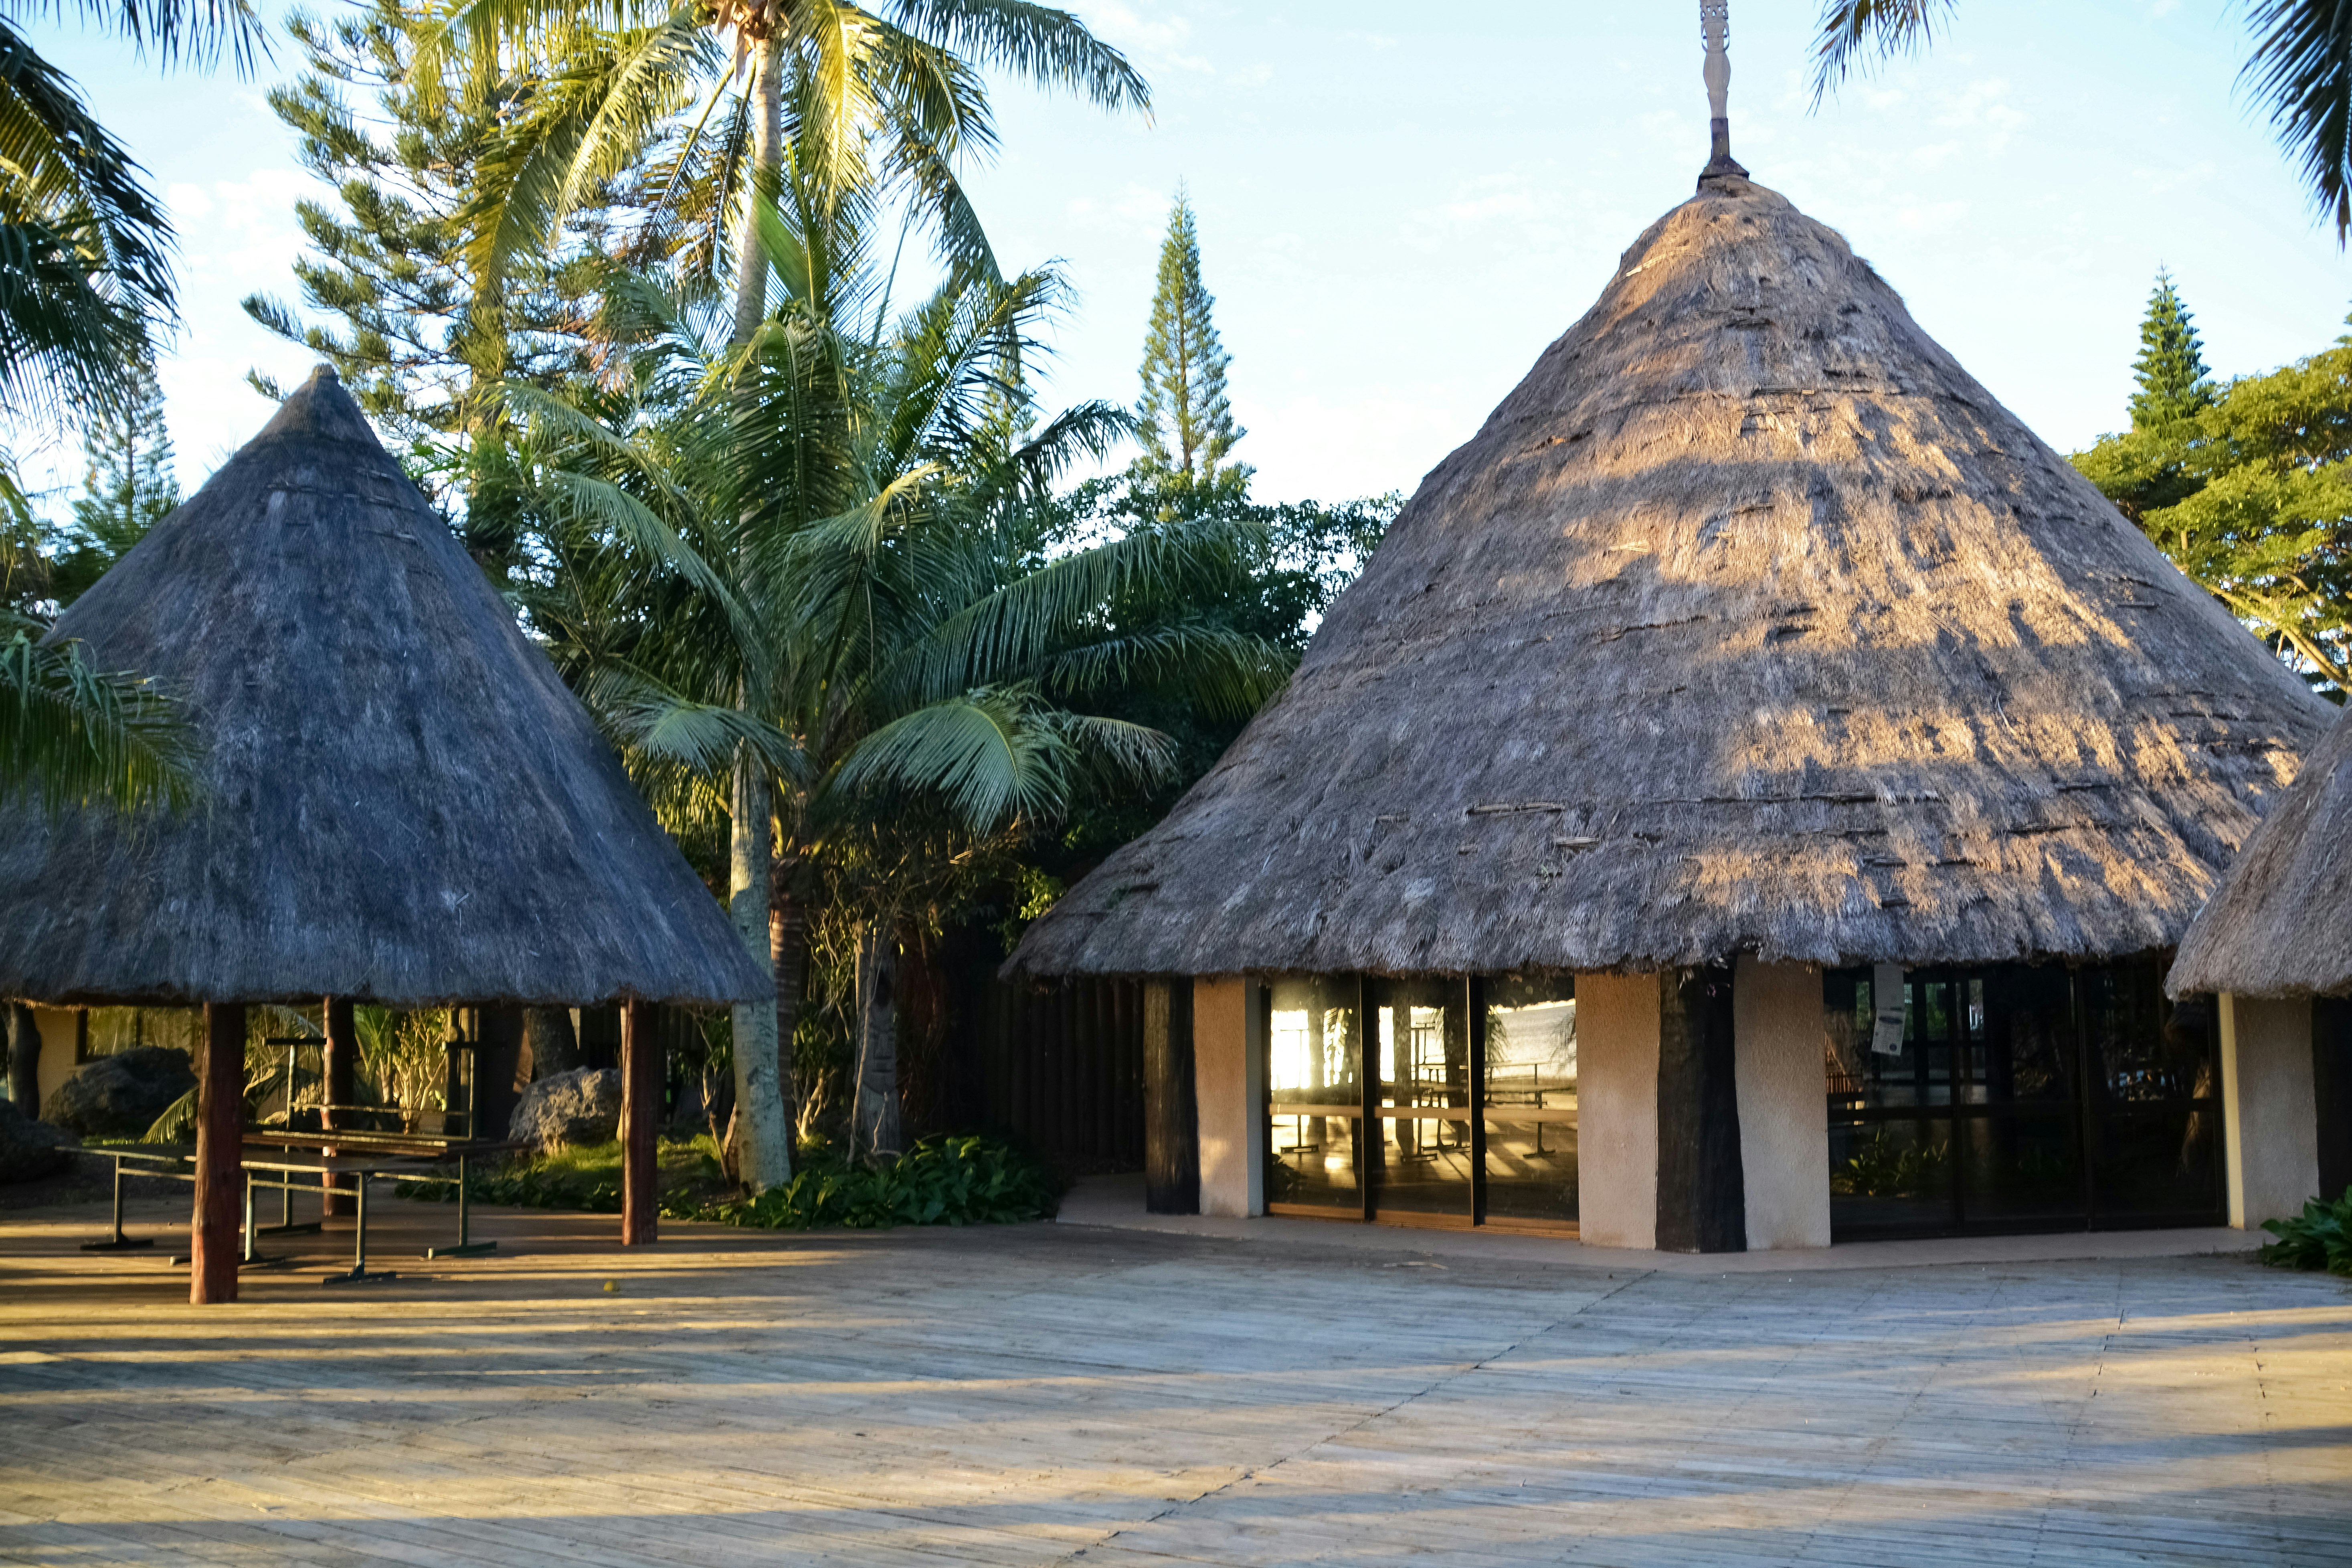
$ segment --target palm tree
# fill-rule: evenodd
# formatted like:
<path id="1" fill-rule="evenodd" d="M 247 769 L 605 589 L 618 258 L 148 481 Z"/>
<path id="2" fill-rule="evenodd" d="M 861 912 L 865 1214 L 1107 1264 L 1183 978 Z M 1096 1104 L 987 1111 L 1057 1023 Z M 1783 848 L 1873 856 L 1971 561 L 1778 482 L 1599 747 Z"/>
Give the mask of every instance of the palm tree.
<path id="1" fill-rule="evenodd" d="M 598 462 L 544 473 L 550 498 L 604 543 L 567 564 L 560 599 L 541 618 L 570 650 L 576 674 L 656 797 L 680 815 L 727 794 L 741 845 L 744 757 L 782 785 L 784 843 L 769 933 L 785 1008 L 805 958 L 808 873 L 825 856 L 857 858 L 867 868 L 861 969 L 866 1069 L 855 1119 L 860 1152 L 887 1152 L 897 1141 L 887 998 L 901 891 L 891 880 L 912 837 L 943 830 L 974 839 L 1055 817 L 1090 778 L 1154 783 L 1168 764 L 1168 742 L 1150 730 L 1078 710 L 1087 698 L 1126 685 L 1181 686 L 1205 703 L 1246 711 L 1287 675 L 1288 652 L 1264 640 L 1179 620 L 1138 636 L 1115 630 L 1105 607 L 1121 596 L 1179 596 L 1231 567 L 1234 527 L 1223 521 L 1158 526 L 1039 563 L 1021 547 L 1020 510 L 1079 456 L 1101 456 L 1128 427 L 1123 412 L 1089 404 L 1029 431 L 1021 366 L 1039 319 L 1061 303 L 1059 279 L 1040 271 L 1001 282 L 967 271 L 877 338 L 871 324 L 883 313 L 854 223 L 800 203 L 789 216 L 762 202 L 755 229 L 782 299 L 740 355 L 719 348 L 719 309 L 634 295 L 646 322 L 636 407 L 602 412 L 518 389 L 516 405 Z M 755 1152 L 763 1130 L 746 1075 L 766 1046 L 738 1035 L 738 1096 Z"/>
<path id="2" fill-rule="evenodd" d="M 2252 49 L 2240 73 L 2240 86 L 2265 106 L 2284 151 L 2298 163 L 2306 190 L 2324 216 L 2333 221 L 2341 245 L 2352 232 L 2352 13 L 2335 0 L 2252 0 L 2246 12 Z M 1826 0 L 1815 52 L 1814 92 L 1817 104 L 1861 63 L 1927 47 L 1957 12 L 1959 0 Z"/>
<path id="3" fill-rule="evenodd" d="M 506 135 L 470 213 L 477 287 L 495 292 L 508 258 L 541 247 L 562 215 L 663 147 L 667 166 L 654 205 L 677 222 L 700 215 L 699 241 L 686 247 L 714 283 L 728 263 L 726 225 L 733 217 L 733 307 L 726 345 L 748 378 L 736 393 L 748 405 L 759 395 L 751 384 L 754 338 L 770 331 L 788 362 L 795 333 L 822 356 L 824 335 L 767 321 L 772 255 L 751 216 L 791 194 L 806 257 L 825 255 L 824 229 L 856 226 L 880 203 L 896 199 L 929 220 L 953 269 L 994 278 L 998 268 L 955 172 L 959 159 L 993 147 L 993 121 L 978 68 L 1007 68 L 1048 88 L 1077 89 L 1106 107 L 1148 109 L 1148 87 L 1126 61 L 1066 13 L 1020 0 L 891 0 L 873 11 L 841 0 L 719 0 L 712 5 L 629 0 L 583 6 L 572 0 L 449 0 L 418 50 L 415 76 L 428 94 L 449 75 L 446 61 L 467 48 L 477 60 L 529 59 Z M 770 945 L 773 844 L 765 770 L 748 743 L 740 748 L 730 795 L 731 913 L 748 947 Z M 737 1009 L 736 1048 L 762 1058 L 773 1053 L 779 1027 L 772 1009 Z M 786 1156 L 754 1138 L 761 1180 L 781 1180 Z M 806 392 L 823 384 L 822 374 L 791 384 Z M 795 521 L 827 515 L 828 509 L 799 511 Z M 750 679 L 740 700 L 757 712 Z M 814 438 L 803 424 L 789 444 Z"/>

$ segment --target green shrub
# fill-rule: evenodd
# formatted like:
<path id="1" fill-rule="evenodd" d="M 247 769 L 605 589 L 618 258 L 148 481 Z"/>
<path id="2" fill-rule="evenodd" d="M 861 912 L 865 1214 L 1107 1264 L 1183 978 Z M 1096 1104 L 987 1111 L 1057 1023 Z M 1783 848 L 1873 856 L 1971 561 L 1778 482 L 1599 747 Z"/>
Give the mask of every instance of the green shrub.
<path id="1" fill-rule="evenodd" d="M 2259 1258 L 2271 1266 L 2310 1269 L 2324 1268 L 2339 1275 L 2352 1277 L 2352 1188 L 2333 1202 L 2316 1198 L 2307 1202 L 2300 1217 L 2265 1221 L 2263 1227 L 2279 1239 L 2260 1248 Z"/>
<path id="2" fill-rule="evenodd" d="M 793 1182 L 750 1200 L 722 1198 L 725 1180 L 708 1137 L 661 1145 L 662 1213 L 667 1216 L 774 1229 L 1014 1223 L 1047 1217 L 1054 1212 L 1060 1186 L 1051 1168 L 1026 1152 L 996 1139 L 965 1136 L 926 1139 L 895 1161 L 869 1167 L 853 1165 L 820 1141 L 802 1144 Z M 620 1213 L 623 1152 L 617 1142 L 551 1151 L 469 1174 L 469 1197 L 480 1204 L 596 1213 Z M 457 1192 L 454 1177 L 404 1180 L 394 1189 L 397 1196 L 454 1202 Z"/>
<path id="3" fill-rule="evenodd" d="M 1022 1222 L 1051 1216 L 1058 1196 L 1058 1184 L 1050 1167 L 1025 1152 L 998 1140 L 976 1136 L 928 1138 L 894 1161 L 870 1166 L 853 1165 L 823 1145 L 804 1147 L 793 1181 L 751 1199 L 712 1205 L 696 1217 L 770 1229 L 870 1228 L 906 1225 L 955 1225 Z"/>

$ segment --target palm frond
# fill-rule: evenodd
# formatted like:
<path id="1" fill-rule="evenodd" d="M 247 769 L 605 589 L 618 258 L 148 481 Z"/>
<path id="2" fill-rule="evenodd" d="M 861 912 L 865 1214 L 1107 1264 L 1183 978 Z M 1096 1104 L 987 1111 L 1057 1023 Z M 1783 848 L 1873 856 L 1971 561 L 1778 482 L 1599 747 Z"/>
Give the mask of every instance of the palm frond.
<path id="1" fill-rule="evenodd" d="M 99 670 L 78 643 L 41 644 L 21 629 L 0 645 L 0 795 L 29 794 L 51 812 L 101 804 L 132 811 L 184 806 L 196 794 L 194 742 L 171 699 L 152 682 L 131 675 Z"/>
<path id="2" fill-rule="evenodd" d="M 1816 108 L 1856 68 L 1899 54 L 1916 51 L 1931 45 L 1937 29 L 1952 16 L 1958 0 L 1826 0 L 1814 48 L 1813 100 Z"/>
<path id="3" fill-rule="evenodd" d="M 2239 78 L 2239 87 L 2265 103 L 2273 127 L 2285 149 L 2298 163 L 2308 195 L 2326 219 L 2334 225 L 2340 246 L 2352 232 L 2352 7 L 2326 0 L 2255 0 L 2248 18 L 2256 44 Z"/>

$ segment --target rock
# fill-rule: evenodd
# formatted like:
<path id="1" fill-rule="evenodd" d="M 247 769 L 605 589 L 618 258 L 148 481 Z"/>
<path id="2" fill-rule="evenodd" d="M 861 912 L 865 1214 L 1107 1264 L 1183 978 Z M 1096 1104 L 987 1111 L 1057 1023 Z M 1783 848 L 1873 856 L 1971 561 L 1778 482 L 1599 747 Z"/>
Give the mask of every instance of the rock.
<path id="1" fill-rule="evenodd" d="M 542 1078 L 531 1083 L 520 1097 L 509 1122 L 509 1137 L 534 1148 L 607 1142 L 617 1137 L 621 1113 L 622 1093 L 621 1073 L 612 1069 L 580 1068 Z"/>
<path id="2" fill-rule="evenodd" d="M 176 1049 L 149 1045 L 95 1058 L 75 1068 L 43 1104 L 44 1119 L 83 1138 L 140 1138 L 172 1104 L 194 1088 L 197 1080 L 186 1053 Z"/>
<path id="3" fill-rule="evenodd" d="M 55 1173 L 71 1163 L 77 1140 L 68 1132 L 47 1122 L 29 1118 L 11 1101 L 0 1099 L 0 1184 L 25 1182 Z"/>

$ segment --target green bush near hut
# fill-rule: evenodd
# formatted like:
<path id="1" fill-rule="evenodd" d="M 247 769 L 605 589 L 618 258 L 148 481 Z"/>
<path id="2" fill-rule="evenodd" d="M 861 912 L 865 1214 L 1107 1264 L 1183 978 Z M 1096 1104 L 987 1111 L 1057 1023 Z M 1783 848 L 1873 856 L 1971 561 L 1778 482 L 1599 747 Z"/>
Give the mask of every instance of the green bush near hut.
<path id="1" fill-rule="evenodd" d="M 1002 1140 L 971 1135 L 927 1138 L 898 1159 L 869 1166 L 855 1165 L 821 1140 L 802 1144 L 793 1180 L 751 1199 L 732 1198 L 709 1137 L 661 1143 L 658 1179 L 664 1216 L 772 1229 L 884 1228 L 904 1225 L 1015 1224 L 1051 1216 L 1061 1187 L 1051 1167 L 1025 1150 Z M 614 1214 L 622 1210 L 622 1146 L 614 1142 L 551 1151 L 470 1176 L 471 1201 L 487 1205 Z M 449 1177 L 399 1182 L 394 1192 L 401 1197 L 455 1202 L 457 1184 Z"/>
<path id="2" fill-rule="evenodd" d="M 898 1159 L 867 1165 L 854 1165 L 828 1146 L 803 1146 L 793 1180 L 751 1199 L 717 1204 L 694 1217 L 768 1229 L 885 1228 L 901 1225 L 961 1225 L 1027 1222 L 1052 1216 L 1062 1187 L 1052 1168 L 1027 1150 L 999 1139 L 968 1135 L 925 1138 Z"/>
<path id="3" fill-rule="evenodd" d="M 2300 1216 L 2265 1221 L 2263 1227 L 2279 1239 L 2258 1249 L 2259 1260 L 2273 1267 L 2326 1270 L 2336 1275 L 2352 1277 L 2352 1187 L 2334 1201 L 2315 1198 L 2307 1202 Z"/>

